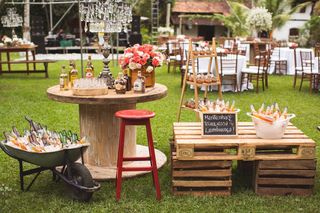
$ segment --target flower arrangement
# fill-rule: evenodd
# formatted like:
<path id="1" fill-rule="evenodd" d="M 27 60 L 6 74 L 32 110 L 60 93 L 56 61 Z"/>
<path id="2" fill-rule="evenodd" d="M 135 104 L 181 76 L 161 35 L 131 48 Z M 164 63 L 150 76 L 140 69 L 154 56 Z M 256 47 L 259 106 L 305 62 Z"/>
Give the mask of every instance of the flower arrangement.
<path id="1" fill-rule="evenodd" d="M 254 29 L 258 31 L 259 32 L 264 30 L 267 31 L 271 29 L 272 27 L 272 14 L 265 8 L 261 7 L 258 7 L 251 9 L 246 19 L 246 22 L 249 28 L 250 29 Z"/>
<path id="2" fill-rule="evenodd" d="M 149 44 L 141 45 L 137 44 L 132 47 L 128 48 L 124 50 L 124 55 L 120 57 L 119 62 L 120 65 L 122 69 L 128 69 L 133 70 L 145 68 L 148 73 L 150 73 L 155 70 L 156 67 L 158 67 L 162 66 L 164 59 L 165 61 L 165 56 L 161 53 L 157 51 L 157 47 Z"/>

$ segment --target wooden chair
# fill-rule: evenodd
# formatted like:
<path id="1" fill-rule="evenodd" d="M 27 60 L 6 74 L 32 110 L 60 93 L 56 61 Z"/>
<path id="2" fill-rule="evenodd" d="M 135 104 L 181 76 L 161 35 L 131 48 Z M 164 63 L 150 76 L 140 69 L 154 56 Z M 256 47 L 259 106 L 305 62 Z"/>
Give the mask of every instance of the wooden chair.
<path id="1" fill-rule="evenodd" d="M 300 86 L 299 91 L 301 91 L 303 83 L 303 81 L 309 81 L 309 92 L 312 93 L 313 87 L 313 82 L 316 75 L 313 70 L 313 63 L 312 52 L 310 51 L 300 51 L 300 56 L 302 72 Z"/>
<path id="2" fill-rule="evenodd" d="M 233 85 L 235 93 L 237 91 L 238 91 L 237 77 L 238 63 L 238 54 L 239 53 L 235 52 L 231 54 L 221 54 L 219 58 L 220 58 L 220 78 L 223 86 L 224 85 Z M 229 81 L 233 83 L 225 83 L 227 79 Z"/>
<path id="3" fill-rule="evenodd" d="M 176 73 L 176 68 L 180 66 L 181 56 L 181 52 L 179 42 L 175 41 L 170 41 L 166 43 L 167 47 L 168 66 L 168 73 L 170 73 L 170 67 L 173 66 L 174 73 L 175 71 Z"/>
<path id="4" fill-rule="evenodd" d="M 318 66 L 318 70 L 315 70 L 314 79 L 313 84 L 314 82 L 314 88 L 315 92 L 319 92 L 320 76 L 320 48 L 318 52 L 315 52 L 315 64 L 316 62 Z"/>
<path id="5" fill-rule="evenodd" d="M 258 60 L 257 66 L 251 66 L 248 68 L 244 68 L 242 71 L 241 76 L 241 80 L 240 91 L 242 91 L 242 86 L 244 82 L 245 78 L 247 81 L 247 90 L 248 88 L 249 82 L 256 81 L 256 91 L 258 94 L 259 90 L 259 82 L 261 81 L 263 92 L 265 88 L 265 80 L 266 72 L 268 71 L 268 67 L 269 55 L 268 51 L 260 51 L 259 55 Z"/>
<path id="6" fill-rule="evenodd" d="M 294 61 L 295 69 L 294 80 L 293 85 L 294 89 L 296 86 L 297 78 L 300 77 L 301 79 L 302 71 L 303 71 L 301 66 L 298 66 L 297 61 L 297 57 L 298 57 L 297 54 L 296 48 L 294 48 Z M 300 57 L 298 58 L 299 60 L 300 58 Z"/>
<path id="7" fill-rule="evenodd" d="M 258 65 L 260 54 L 260 48 L 258 43 L 256 41 L 254 44 L 253 42 L 254 56 L 254 65 Z"/>
<path id="8" fill-rule="evenodd" d="M 287 58 L 282 57 L 281 55 L 281 51 L 282 43 L 279 42 L 276 49 L 275 47 L 272 51 L 271 59 L 271 63 L 274 63 L 275 67 L 275 74 L 287 74 Z"/>
<path id="9" fill-rule="evenodd" d="M 237 45 L 237 50 L 239 55 L 246 56 L 247 55 L 247 51 L 248 51 L 246 46 L 240 45 L 238 47 Z"/>

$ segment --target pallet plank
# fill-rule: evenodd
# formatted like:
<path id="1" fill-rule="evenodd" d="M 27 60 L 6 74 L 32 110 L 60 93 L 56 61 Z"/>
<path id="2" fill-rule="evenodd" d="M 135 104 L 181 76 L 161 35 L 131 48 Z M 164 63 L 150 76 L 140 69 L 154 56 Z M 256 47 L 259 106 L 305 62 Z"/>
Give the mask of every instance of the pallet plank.
<path id="1" fill-rule="evenodd" d="M 314 185 L 314 181 L 315 182 L 313 178 L 312 179 L 310 178 L 263 178 L 259 177 L 257 181 L 257 184 L 266 185 Z"/>
<path id="2" fill-rule="evenodd" d="M 202 196 L 227 196 L 231 195 L 231 191 L 229 190 L 223 190 L 207 191 L 195 191 L 193 190 L 192 192 L 188 191 L 173 191 L 173 194 L 176 195 L 185 195 Z"/>
<path id="3" fill-rule="evenodd" d="M 260 195 L 293 195 L 306 196 L 314 194 L 312 189 L 296 188 L 275 188 L 263 187 L 259 187 L 256 191 L 257 194 Z"/>
<path id="4" fill-rule="evenodd" d="M 204 180 L 198 181 L 191 181 L 177 180 L 173 180 L 172 183 L 174 187 L 230 187 L 232 186 L 232 182 L 231 180 L 227 180 L 219 181 L 218 180 L 212 181 L 202 181 Z"/>
<path id="5" fill-rule="evenodd" d="M 188 170 L 178 171 L 174 170 L 172 174 L 174 178 L 175 177 L 224 177 L 228 176 L 230 177 L 232 175 L 231 168 L 230 169 L 216 170 Z"/>
<path id="6" fill-rule="evenodd" d="M 314 170 L 279 170 L 274 170 L 269 169 L 271 170 L 259 170 L 258 173 L 259 176 L 293 176 L 310 177 L 315 177 L 316 173 L 316 171 Z"/>
<path id="7" fill-rule="evenodd" d="M 309 170 L 307 169 L 315 170 L 316 168 L 316 161 L 312 160 L 299 160 L 299 162 L 295 161 L 287 160 L 283 160 L 281 161 L 260 161 L 259 164 L 258 168 L 261 169 L 283 169 L 302 170 Z"/>
<path id="8" fill-rule="evenodd" d="M 174 169 L 181 168 L 187 169 L 188 168 L 224 168 L 228 168 L 232 166 L 232 162 L 230 161 L 193 161 L 183 161 L 175 160 L 177 161 L 173 161 L 173 165 L 172 165 Z"/>

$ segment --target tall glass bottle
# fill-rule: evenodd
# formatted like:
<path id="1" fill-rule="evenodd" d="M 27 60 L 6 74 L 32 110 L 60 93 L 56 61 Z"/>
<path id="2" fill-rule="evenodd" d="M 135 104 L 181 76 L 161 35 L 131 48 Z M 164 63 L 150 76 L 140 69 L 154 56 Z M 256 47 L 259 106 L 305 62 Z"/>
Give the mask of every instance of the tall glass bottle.
<path id="1" fill-rule="evenodd" d="M 141 74 L 141 71 L 138 71 L 137 79 L 135 80 L 133 90 L 134 88 L 134 93 L 144 93 L 145 91 L 145 82 L 144 78 Z"/>
<path id="2" fill-rule="evenodd" d="M 124 76 L 123 77 L 126 81 L 126 90 L 129 91 L 130 91 L 132 87 L 131 82 L 131 77 L 127 74 L 127 70 L 124 70 Z"/>
<path id="3" fill-rule="evenodd" d="M 77 71 L 76 66 L 74 63 L 70 70 L 69 74 L 70 88 L 73 88 L 74 82 L 77 78 L 78 80 L 78 69 Z"/>
<path id="4" fill-rule="evenodd" d="M 61 71 L 59 82 L 60 87 L 60 91 L 63 91 L 68 90 L 68 75 L 66 71 L 65 66 L 62 66 Z"/>
<path id="5" fill-rule="evenodd" d="M 91 56 L 89 54 L 86 67 L 86 78 L 93 78 L 94 76 L 94 67 L 91 60 Z"/>

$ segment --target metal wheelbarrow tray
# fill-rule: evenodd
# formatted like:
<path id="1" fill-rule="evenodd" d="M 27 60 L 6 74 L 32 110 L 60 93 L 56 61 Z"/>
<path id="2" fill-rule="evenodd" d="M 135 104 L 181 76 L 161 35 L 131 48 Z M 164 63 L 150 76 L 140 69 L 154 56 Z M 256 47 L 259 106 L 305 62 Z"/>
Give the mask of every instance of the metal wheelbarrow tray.
<path id="1" fill-rule="evenodd" d="M 100 189 L 100 184 L 94 181 L 88 169 L 84 166 L 83 157 L 83 152 L 88 148 L 89 144 L 83 144 L 79 146 L 74 147 L 66 148 L 56 151 L 39 153 L 26 151 L 16 148 L 6 144 L 6 141 L 1 141 L 0 144 L 1 149 L 8 155 L 13 158 L 17 159 L 19 163 L 20 185 L 22 191 L 24 191 L 24 176 L 36 174 L 33 179 L 27 187 L 25 191 L 28 191 L 41 172 L 47 170 L 51 170 L 53 175 L 53 179 L 56 183 L 61 179 L 69 185 L 69 189 L 73 198 L 80 201 L 88 201 L 91 199 L 93 192 L 94 192 Z M 23 170 L 23 162 L 27 162 L 35 165 L 39 167 L 33 169 L 27 170 Z M 81 158 L 81 163 L 77 163 L 76 161 Z M 57 167 L 62 167 L 61 169 L 57 170 Z"/>

